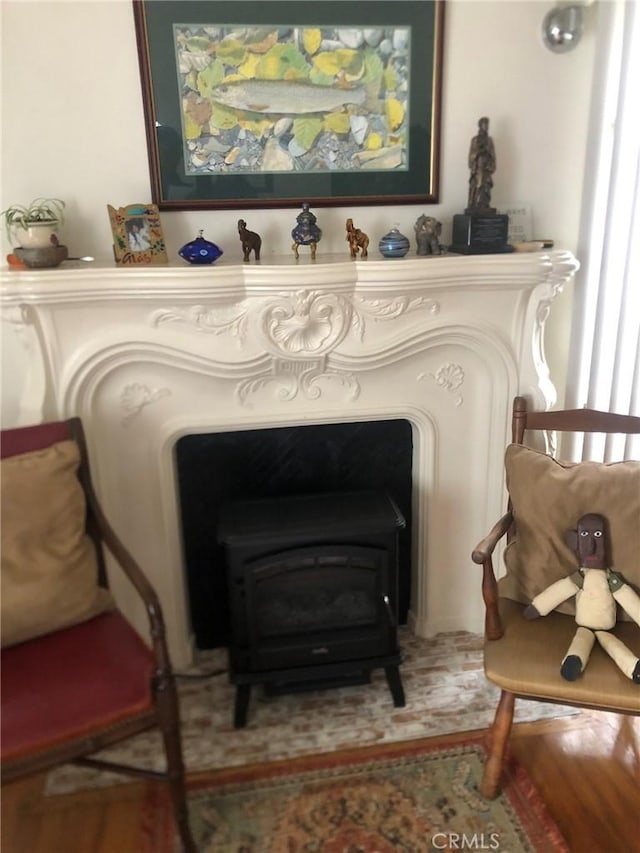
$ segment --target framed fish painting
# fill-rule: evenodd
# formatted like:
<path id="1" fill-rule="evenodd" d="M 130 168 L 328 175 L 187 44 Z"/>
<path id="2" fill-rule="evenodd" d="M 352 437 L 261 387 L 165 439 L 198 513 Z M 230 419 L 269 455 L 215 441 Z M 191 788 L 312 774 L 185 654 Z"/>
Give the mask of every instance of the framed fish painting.
<path id="1" fill-rule="evenodd" d="M 429 204 L 438 202 L 444 0 L 315 0 L 306 3 L 272 0 L 133 0 L 153 198 L 160 210 L 299 207 L 301 197 L 315 206 L 386 204 Z"/>

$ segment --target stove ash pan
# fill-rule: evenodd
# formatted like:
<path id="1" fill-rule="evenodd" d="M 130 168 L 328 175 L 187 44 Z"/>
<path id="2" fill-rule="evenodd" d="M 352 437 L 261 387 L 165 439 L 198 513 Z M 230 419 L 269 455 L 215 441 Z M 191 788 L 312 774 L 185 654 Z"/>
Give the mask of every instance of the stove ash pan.
<path id="1" fill-rule="evenodd" d="M 230 680 L 237 686 L 234 722 L 237 728 L 245 725 L 252 684 L 263 684 L 271 694 L 370 682 L 371 670 L 384 667 L 395 707 L 404 706 L 404 695 L 399 670 L 401 659 L 397 636 L 398 612 L 398 532 L 406 524 L 392 497 L 384 492 L 359 492 L 318 494 L 225 503 L 221 509 L 217 536 L 225 551 L 232 633 L 229 646 Z"/>

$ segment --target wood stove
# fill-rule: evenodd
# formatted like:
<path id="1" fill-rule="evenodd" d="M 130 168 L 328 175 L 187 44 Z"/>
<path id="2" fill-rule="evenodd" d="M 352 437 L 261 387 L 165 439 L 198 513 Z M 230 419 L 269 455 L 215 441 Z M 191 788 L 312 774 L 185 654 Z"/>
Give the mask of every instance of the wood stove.
<path id="1" fill-rule="evenodd" d="M 399 671 L 401 660 L 397 636 L 398 532 L 406 522 L 391 497 L 386 492 L 364 491 L 304 495 L 269 499 L 227 502 L 221 509 L 217 536 L 225 549 L 231 625 L 229 648 L 230 680 L 237 686 L 234 726 L 245 726 L 252 684 L 263 684 L 268 692 L 277 693 L 369 682 L 372 669 L 384 668 L 395 707 L 404 706 L 404 694 Z"/>

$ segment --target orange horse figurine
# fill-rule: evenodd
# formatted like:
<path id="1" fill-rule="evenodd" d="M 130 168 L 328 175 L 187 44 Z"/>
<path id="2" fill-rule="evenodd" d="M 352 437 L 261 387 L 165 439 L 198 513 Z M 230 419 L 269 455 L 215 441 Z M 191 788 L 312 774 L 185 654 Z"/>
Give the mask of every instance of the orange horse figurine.
<path id="1" fill-rule="evenodd" d="M 361 257 L 365 259 L 368 255 L 369 236 L 359 229 L 354 227 L 352 218 L 350 218 L 346 220 L 346 230 L 347 234 L 346 239 L 349 244 L 351 258 L 356 258 L 359 250 L 361 253 Z"/>

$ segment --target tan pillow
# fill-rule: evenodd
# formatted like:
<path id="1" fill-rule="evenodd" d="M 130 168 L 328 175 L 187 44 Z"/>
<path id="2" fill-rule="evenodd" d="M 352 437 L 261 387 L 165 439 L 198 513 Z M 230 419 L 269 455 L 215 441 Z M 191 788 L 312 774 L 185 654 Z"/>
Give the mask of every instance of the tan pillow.
<path id="1" fill-rule="evenodd" d="M 97 564 L 93 543 L 84 532 L 85 512 L 84 492 L 76 476 L 79 460 L 79 449 L 73 441 L 63 441 L 48 448 L 3 459 L 1 463 L 2 535 L 1 568 L 1 646 L 12 645 L 86 620 L 112 606 L 109 593 L 97 586 Z"/>
<path id="2" fill-rule="evenodd" d="M 577 558 L 563 540 L 565 530 L 575 528 L 578 517 L 590 512 L 602 514 L 609 522 L 611 565 L 636 588 L 640 590 L 640 462 L 631 461 L 606 464 L 593 462 L 571 463 L 559 461 L 540 451 L 514 444 L 507 448 L 505 458 L 506 480 L 516 518 L 517 534 L 505 551 L 507 574 L 500 582 L 500 595 L 525 604 L 553 582 L 574 572 L 578 567 Z M 572 599 L 556 609 L 562 612 L 575 614 L 574 603 Z M 628 619 L 619 609 L 619 618 Z"/>

